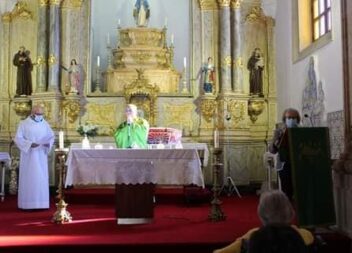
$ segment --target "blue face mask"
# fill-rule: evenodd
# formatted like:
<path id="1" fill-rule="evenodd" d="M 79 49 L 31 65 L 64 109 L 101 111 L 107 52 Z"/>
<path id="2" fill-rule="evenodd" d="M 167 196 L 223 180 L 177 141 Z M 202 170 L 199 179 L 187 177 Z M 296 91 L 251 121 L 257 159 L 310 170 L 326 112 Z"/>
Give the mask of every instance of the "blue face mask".
<path id="1" fill-rule="evenodd" d="M 43 115 L 34 115 L 34 121 L 39 122 L 41 122 L 43 119 Z"/>
<path id="2" fill-rule="evenodd" d="M 293 118 L 286 118 L 285 123 L 288 129 L 289 128 L 293 128 L 298 126 L 298 124 L 297 119 Z"/>

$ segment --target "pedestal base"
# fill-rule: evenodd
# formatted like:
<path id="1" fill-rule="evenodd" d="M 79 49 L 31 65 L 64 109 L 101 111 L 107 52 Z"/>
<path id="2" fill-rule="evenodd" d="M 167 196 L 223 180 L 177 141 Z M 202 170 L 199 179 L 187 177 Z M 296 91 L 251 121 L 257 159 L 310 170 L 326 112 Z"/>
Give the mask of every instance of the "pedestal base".
<path id="1" fill-rule="evenodd" d="M 117 224 L 138 224 L 149 223 L 152 221 L 154 214 L 153 210 L 154 206 L 153 200 L 154 194 L 155 184 L 128 185 L 122 184 L 120 185 L 115 185 L 116 211 Z"/>

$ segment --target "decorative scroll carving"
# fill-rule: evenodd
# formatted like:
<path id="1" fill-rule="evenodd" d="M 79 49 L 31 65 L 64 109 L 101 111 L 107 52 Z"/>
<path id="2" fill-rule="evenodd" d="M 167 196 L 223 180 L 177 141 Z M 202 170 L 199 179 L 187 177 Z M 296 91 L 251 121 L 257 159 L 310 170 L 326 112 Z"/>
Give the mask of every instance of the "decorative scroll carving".
<path id="1" fill-rule="evenodd" d="M 62 5 L 62 8 L 66 8 L 70 9 L 77 8 L 81 8 L 83 0 L 65 0 Z"/>
<path id="2" fill-rule="evenodd" d="M 266 21 L 266 17 L 261 7 L 257 6 L 256 6 L 255 7 L 254 6 L 246 17 L 245 20 L 247 22 L 264 22 Z"/>
<path id="3" fill-rule="evenodd" d="M 103 135 L 112 136 L 112 133 L 113 134 L 117 124 L 116 119 L 116 115 L 117 107 L 116 103 L 102 104 L 98 104 L 90 103 L 87 107 L 87 111 L 89 111 L 88 118 L 86 122 L 91 124 L 95 124 L 99 125 L 98 135 Z"/>
<path id="4" fill-rule="evenodd" d="M 199 5 L 201 10 L 214 10 L 218 8 L 216 0 L 199 0 Z"/>
<path id="5" fill-rule="evenodd" d="M 50 55 L 48 60 L 49 66 L 55 65 L 57 61 L 55 55 L 51 54 Z"/>
<path id="6" fill-rule="evenodd" d="M 40 0 L 39 3 L 40 6 L 43 7 L 47 6 L 49 4 L 49 0 Z"/>
<path id="7" fill-rule="evenodd" d="M 241 6 L 241 2 L 244 0 L 232 0 L 231 5 L 231 7 L 235 9 L 239 9 Z"/>
<path id="8" fill-rule="evenodd" d="M 134 103 L 147 114 L 145 117 L 149 122 L 152 127 L 155 123 L 156 113 L 156 108 L 155 110 L 157 96 L 159 92 L 159 87 L 149 84 L 149 80 L 144 77 L 144 69 L 136 69 L 138 74 L 138 78 L 129 85 L 125 85 L 124 90 L 124 95 L 127 103 Z"/>
<path id="9" fill-rule="evenodd" d="M 231 67 L 232 57 L 230 55 L 226 56 L 223 60 L 223 66 L 230 67 Z"/>
<path id="10" fill-rule="evenodd" d="M 220 7 L 230 7 L 231 0 L 217 0 Z"/>
<path id="11" fill-rule="evenodd" d="M 27 117 L 30 113 L 31 109 L 31 101 L 29 98 L 25 97 L 20 97 L 18 98 L 14 98 L 14 109 L 17 115 L 21 117 L 21 119 L 23 119 Z"/>
<path id="12" fill-rule="evenodd" d="M 167 127 L 168 126 L 178 125 L 184 129 L 188 127 L 191 132 L 193 130 L 193 126 L 192 115 L 193 105 L 191 104 L 176 105 L 169 103 L 163 105 L 164 109 L 164 116 L 165 114 L 164 121 Z"/>
<path id="13" fill-rule="evenodd" d="M 204 99 L 201 101 L 201 105 L 200 107 L 201 113 L 207 122 L 210 123 L 215 113 L 216 109 L 217 103 L 215 100 L 211 99 Z"/>
<path id="14" fill-rule="evenodd" d="M 258 118 L 258 117 L 263 111 L 265 107 L 265 103 L 264 99 L 257 98 L 255 99 L 250 99 L 248 102 L 248 115 L 249 115 L 252 122 L 253 123 L 255 123 Z"/>
<path id="15" fill-rule="evenodd" d="M 32 19 L 33 17 L 33 15 L 31 11 L 29 10 L 26 2 L 20 1 L 21 2 L 17 2 L 14 8 L 14 9 L 11 14 L 11 18 L 13 19 L 19 17 L 17 18 L 28 19 Z"/>
<path id="16" fill-rule="evenodd" d="M 5 23 L 9 23 L 11 20 L 11 13 L 9 12 L 5 12 L 7 13 L 4 13 L 1 17 L 2 22 Z"/>
<path id="17" fill-rule="evenodd" d="M 245 112 L 246 106 L 244 102 L 240 102 L 235 100 L 232 100 L 227 103 L 227 110 L 231 116 L 231 117 L 235 123 L 236 124 L 237 124 L 242 121 L 246 119 L 245 118 L 246 110 Z"/>
<path id="18" fill-rule="evenodd" d="M 79 100 L 75 99 L 73 100 L 69 99 L 65 99 L 67 100 L 62 101 L 62 109 L 65 113 L 67 116 L 70 124 L 74 123 L 77 119 L 80 113 L 81 107 L 80 109 L 80 104 Z"/>

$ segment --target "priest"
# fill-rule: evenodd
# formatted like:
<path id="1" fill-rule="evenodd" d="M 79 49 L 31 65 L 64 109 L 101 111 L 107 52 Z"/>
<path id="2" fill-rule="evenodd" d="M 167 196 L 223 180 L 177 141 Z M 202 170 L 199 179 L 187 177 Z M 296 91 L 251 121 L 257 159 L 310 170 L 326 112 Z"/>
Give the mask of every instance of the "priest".
<path id="1" fill-rule="evenodd" d="M 48 155 L 54 143 L 54 134 L 51 128 L 43 117 L 44 113 L 44 107 L 37 105 L 32 108 L 31 115 L 21 122 L 18 127 L 15 138 L 15 142 L 20 151 L 19 181 L 18 194 L 18 208 L 23 209 L 49 209 L 49 187 L 48 164 Z"/>
<path id="2" fill-rule="evenodd" d="M 144 119 L 138 116 L 137 109 L 136 105 L 132 104 L 127 104 L 125 111 L 126 120 L 118 126 L 114 135 L 116 146 L 119 148 L 147 148 L 147 140 L 149 128 L 149 123 Z"/>

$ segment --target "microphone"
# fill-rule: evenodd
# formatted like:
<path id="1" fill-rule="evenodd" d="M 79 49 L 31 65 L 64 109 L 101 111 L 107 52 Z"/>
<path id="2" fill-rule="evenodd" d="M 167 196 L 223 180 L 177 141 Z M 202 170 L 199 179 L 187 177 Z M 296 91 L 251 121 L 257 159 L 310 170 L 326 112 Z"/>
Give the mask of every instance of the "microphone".
<path id="1" fill-rule="evenodd" d="M 304 114 L 304 117 L 309 119 L 311 126 L 314 127 L 314 126 L 313 122 L 311 118 L 308 114 Z"/>
<path id="2" fill-rule="evenodd" d="M 127 124 L 128 126 L 128 137 L 132 136 L 131 135 L 131 123 L 128 122 Z"/>

